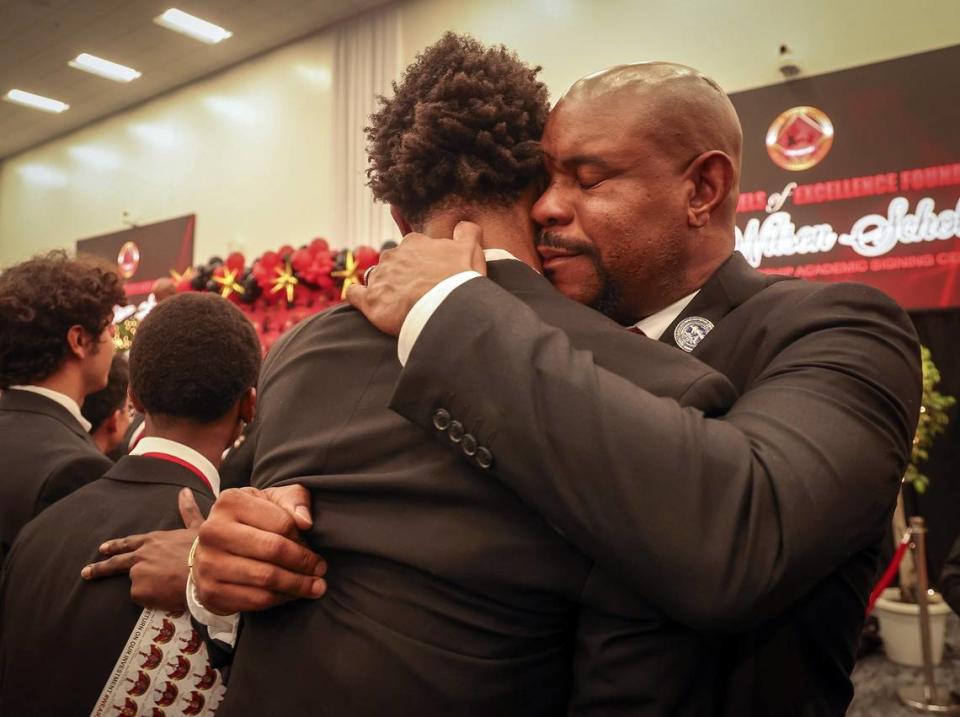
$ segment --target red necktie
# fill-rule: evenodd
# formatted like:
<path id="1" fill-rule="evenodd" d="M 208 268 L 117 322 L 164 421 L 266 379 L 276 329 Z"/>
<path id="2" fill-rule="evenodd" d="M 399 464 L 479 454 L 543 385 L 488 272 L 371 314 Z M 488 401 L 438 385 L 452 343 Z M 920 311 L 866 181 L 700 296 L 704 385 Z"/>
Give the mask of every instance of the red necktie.
<path id="1" fill-rule="evenodd" d="M 645 332 L 635 325 L 633 326 L 632 326 L 627 329 L 629 332 L 643 336 L 646 336 Z"/>

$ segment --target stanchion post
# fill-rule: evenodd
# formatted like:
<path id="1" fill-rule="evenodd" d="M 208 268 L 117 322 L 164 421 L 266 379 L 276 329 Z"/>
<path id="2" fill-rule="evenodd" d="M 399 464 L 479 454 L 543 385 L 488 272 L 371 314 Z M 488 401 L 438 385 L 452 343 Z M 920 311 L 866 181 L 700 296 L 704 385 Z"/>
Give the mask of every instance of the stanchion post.
<path id="1" fill-rule="evenodd" d="M 918 589 L 919 624 L 923 663 L 923 686 L 912 685 L 903 687 L 898 691 L 901 702 L 919 712 L 933 714 L 960 714 L 960 705 L 949 690 L 941 690 L 936 687 L 932 651 L 932 642 L 929 615 L 928 592 L 929 587 L 926 560 L 925 538 L 927 532 L 923 518 L 914 516 L 910 518 L 911 550 L 917 575 Z"/>

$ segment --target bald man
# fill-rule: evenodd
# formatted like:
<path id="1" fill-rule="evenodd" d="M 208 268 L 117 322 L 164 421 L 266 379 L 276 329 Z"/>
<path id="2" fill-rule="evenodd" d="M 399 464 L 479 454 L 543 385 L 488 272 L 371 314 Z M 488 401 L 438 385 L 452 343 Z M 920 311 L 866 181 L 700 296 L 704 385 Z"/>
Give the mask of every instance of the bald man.
<path id="1" fill-rule="evenodd" d="M 917 337 L 905 313 L 881 292 L 857 284 L 821 284 L 761 275 L 734 251 L 734 217 L 739 188 L 741 129 L 732 104 L 716 83 L 691 68 L 665 63 L 618 66 L 578 81 L 553 109 L 542 140 L 550 184 L 533 208 L 545 274 L 560 291 L 638 331 L 696 357 L 727 376 L 742 395 L 723 419 L 709 418 L 638 388 L 596 364 L 591 354 L 574 348 L 564 333 L 543 323 L 519 301 L 486 279 L 476 234 L 461 230 L 452 242 L 411 234 L 349 298 L 382 331 L 400 336 L 402 371 L 393 397 L 392 408 L 448 444 L 433 417 L 443 409 L 491 451 L 490 480 L 499 479 L 560 530 L 568 539 L 675 621 L 679 634 L 717 635 L 709 657 L 717 676 L 704 713 L 742 716 L 842 716 L 853 694 L 849 676 L 885 529 L 908 456 L 919 408 L 920 378 Z M 655 655 L 635 655 L 620 670 L 661 670 L 665 686 L 672 680 Z M 650 370 L 668 370 L 650 356 Z"/>

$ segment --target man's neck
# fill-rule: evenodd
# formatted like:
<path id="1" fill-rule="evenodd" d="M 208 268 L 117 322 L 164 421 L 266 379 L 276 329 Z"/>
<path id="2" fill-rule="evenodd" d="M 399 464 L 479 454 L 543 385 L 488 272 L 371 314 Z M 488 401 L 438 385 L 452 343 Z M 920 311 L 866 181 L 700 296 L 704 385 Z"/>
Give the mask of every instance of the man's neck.
<path id="1" fill-rule="evenodd" d="M 82 405 L 86 396 L 83 384 L 82 379 L 78 372 L 70 370 L 69 367 L 63 367 L 56 372 L 42 381 L 38 381 L 31 383 L 33 385 L 63 394 L 75 401 L 78 405 Z"/>
<path id="2" fill-rule="evenodd" d="M 145 418 L 144 436 L 162 438 L 182 444 L 196 451 L 206 458 L 219 470 L 223 453 L 232 442 L 232 429 L 227 427 L 222 420 L 212 424 L 203 424 L 193 421 L 181 421 L 167 418 L 158 422 L 148 413 Z"/>
<path id="3" fill-rule="evenodd" d="M 103 429 L 92 432 L 91 437 L 100 452 L 106 455 L 111 452 L 112 449 L 109 435 Z"/>
<path id="4" fill-rule="evenodd" d="M 719 246 L 711 252 L 703 251 L 686 260 L 687 267 L 684 275 L 676 281 L 662 285 L 654 296 L 655 302 L 639 306 L 626 304 L 621 307 L 624 311 L 622 316 L 610 316 L 615 320 L 626 325 L 647 319 L 693 293 L 698 291 L 710 280 L 733 253 L 732 244 L 729 248 Z"/>
<path id="5" fill-rule="evenodd" d="M 526 207 L 521 205 L 502 208 L 476 207 L 458 208 L 436 214 L 423 224 L 422 233 L 434 237 L 451 237 L 456 226 L 460 221 L 470 221 L 480 226 L 483 232 L 482 245 L 484 249 L 503 249 L 536 270 L 541 271 L 541 261 L 534 247 L 534 226 L 528 215 Z"/>

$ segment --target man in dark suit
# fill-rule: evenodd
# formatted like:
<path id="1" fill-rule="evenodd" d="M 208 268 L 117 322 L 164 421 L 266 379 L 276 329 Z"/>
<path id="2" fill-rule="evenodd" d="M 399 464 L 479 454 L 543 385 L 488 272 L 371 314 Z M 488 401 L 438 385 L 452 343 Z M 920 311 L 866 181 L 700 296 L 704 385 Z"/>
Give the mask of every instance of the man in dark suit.
<path id="1" fill-rule="evenodd" d="M 87 395 L 106 387 L 113 354 L 112 333 L 113 306 L 124 302 L 124 292 L 117 275 L 94 264 L 69 260 L 63 252 L 56 252 L 10 267 L 0 274 L 0 421 L 0 453 L 3 457 L 3 468 L 0 472 L 0 564 L 22 526 L 50 504 L 103 474 L 113 463 L 97 449 L 88 433 L 90 426 L 79 409 Z"/>
<path id="2" fill-rule="evenodd" d="M 397 343 L 376 330 L 348 306 L 302 322 L 271 351 L 260 379 L 257 429 L 252 433 L 253 483 L 257 488 L 295 482 L 309 487 L 316 523 L 308 535 L 308 544 L 322 550 L 333 577 L 322 600 L 302 601 L 244 615 L 228 694 L 219 714 L 436 715 L 554 715 L 566 712 L 574 682 L 573 712 L 588 714 L 705 714 L 686 690 L 662 684 L 665 672 L 681 678 L 686 689 L 711 680 L 700 635 L 678 634 L 657 611 L 614 582 L 508 490 L 476 469 L 489 466 L 489 448 L 451 419 L 444 428 L 460 454 L 451 454 L 387 408 L 400 368 Z M 484 224 L 492 278 L 545 321 L 563 328 L 578 347 L 660 395 L 676 396 L 684 405 L 718 412 L 734 399 L 727 383 L 702 365 L 661 345 L 646 342 L 600 315 L 559 295 L 529 264 L 536 264 L 529 211 L 541 167 L 536 145 L 546 113 L 546 92 L 533 71 L 503 49 L 484 49 L 472 40 L 449 35 L 421 56 L 371 123 L 372 186 L 377 195 L 391 202 L 399 226 L 444 234 L 466 216 Z M 222 612 L 265 607 L 280 593 L 296 592 L 303 548 L 256 531 L 257 505 L 251 493 L 226 492 L 201 530 L 195 575 L 202 610 Z M 630 638 L 659 659 L 659 666 L 622 680 L 620 640 Z M 250 567 L 244 558 L 274 555 L 287 570 Z M 660 370 L 646 370 L 639 347 L 660 356 Z M 580 650 L 573 681 L 570 675 L 574 640 L 592 652 Z"/>
<path id="3" fill-rule="evenodd" d="M 203 517 L 182 515 L 186 509 L 208 511 L 219 491 L 218 467 L 222 452 L 238 435 L 243 422 L 253 418 L 253 390 L 260 364 L 260 348 L 255 332 L 237 309 L 218 296 L 190 294 L 164 301 L 142 322 L 133 345 L 130 360 L 132 401 L 146 414 L 147 435 L 100 480 L 77 490 L 44 512 L 23 529 L 11 551 L 0 584 L 0 713 L 23 717 L 57 715 L 107 714 L 153 714 L 151 706 L 167 714 L 206 714 L 218 699 L 219 678 L 208 669 L 206 653 L 183 614 L 141 609 L 131 599 L 125 575 L 88 584 L 80 579 L 81 568 L 96 556 L 100 543 L 120 533 L 178 529 L 182 520 L 196 525 Z M 177 510 L 178 494 L 193 493 L 196 504 L 180 494 L 181 512 Z"/>
<path id="4" fill-rule="evenodd" d="M 752 270 L 733 247 L 742 136 L 734 109 L 716 83 L 690 68 L 661 63 L 616 67 L 579 81 L 554 108 L 542 140 L 551 181 L 532 212 L 543 229 L 538 244 L 547 277 L 566 294 L 596 306 L 618 321 L 697 357 L 727 375 L 741 395 L 725 418 L 715 419 L 669 405 L 600 365 L 497 285 L 478 276 L 485 268 L 466 229 L 452 243 L 411 236 L 375 270 L 370 288 L 353 288 L 350 298 L 382 330 L 407 337 L 411 351 L 393 397 L 392 408 L 449 443 L 433 418 L 442 409 L 491 450 L 491 472 L 604 567 L 677 622 L 700 634 L 728 633 L 714 645 L 717 680 L 711 702 L 724 715 L 843 715 L 853 693 L 849 677 L 878 553 L 907 458 L 919 408 L 920 378 L 918 340 L 904 312 L 881 293 L 864 286 L 783 281 Z M 441 284 L 452 275 L 462 280 L 451 292 Z M 651 661 L 637 661 L 632 668 L 640 675 Z"/>

